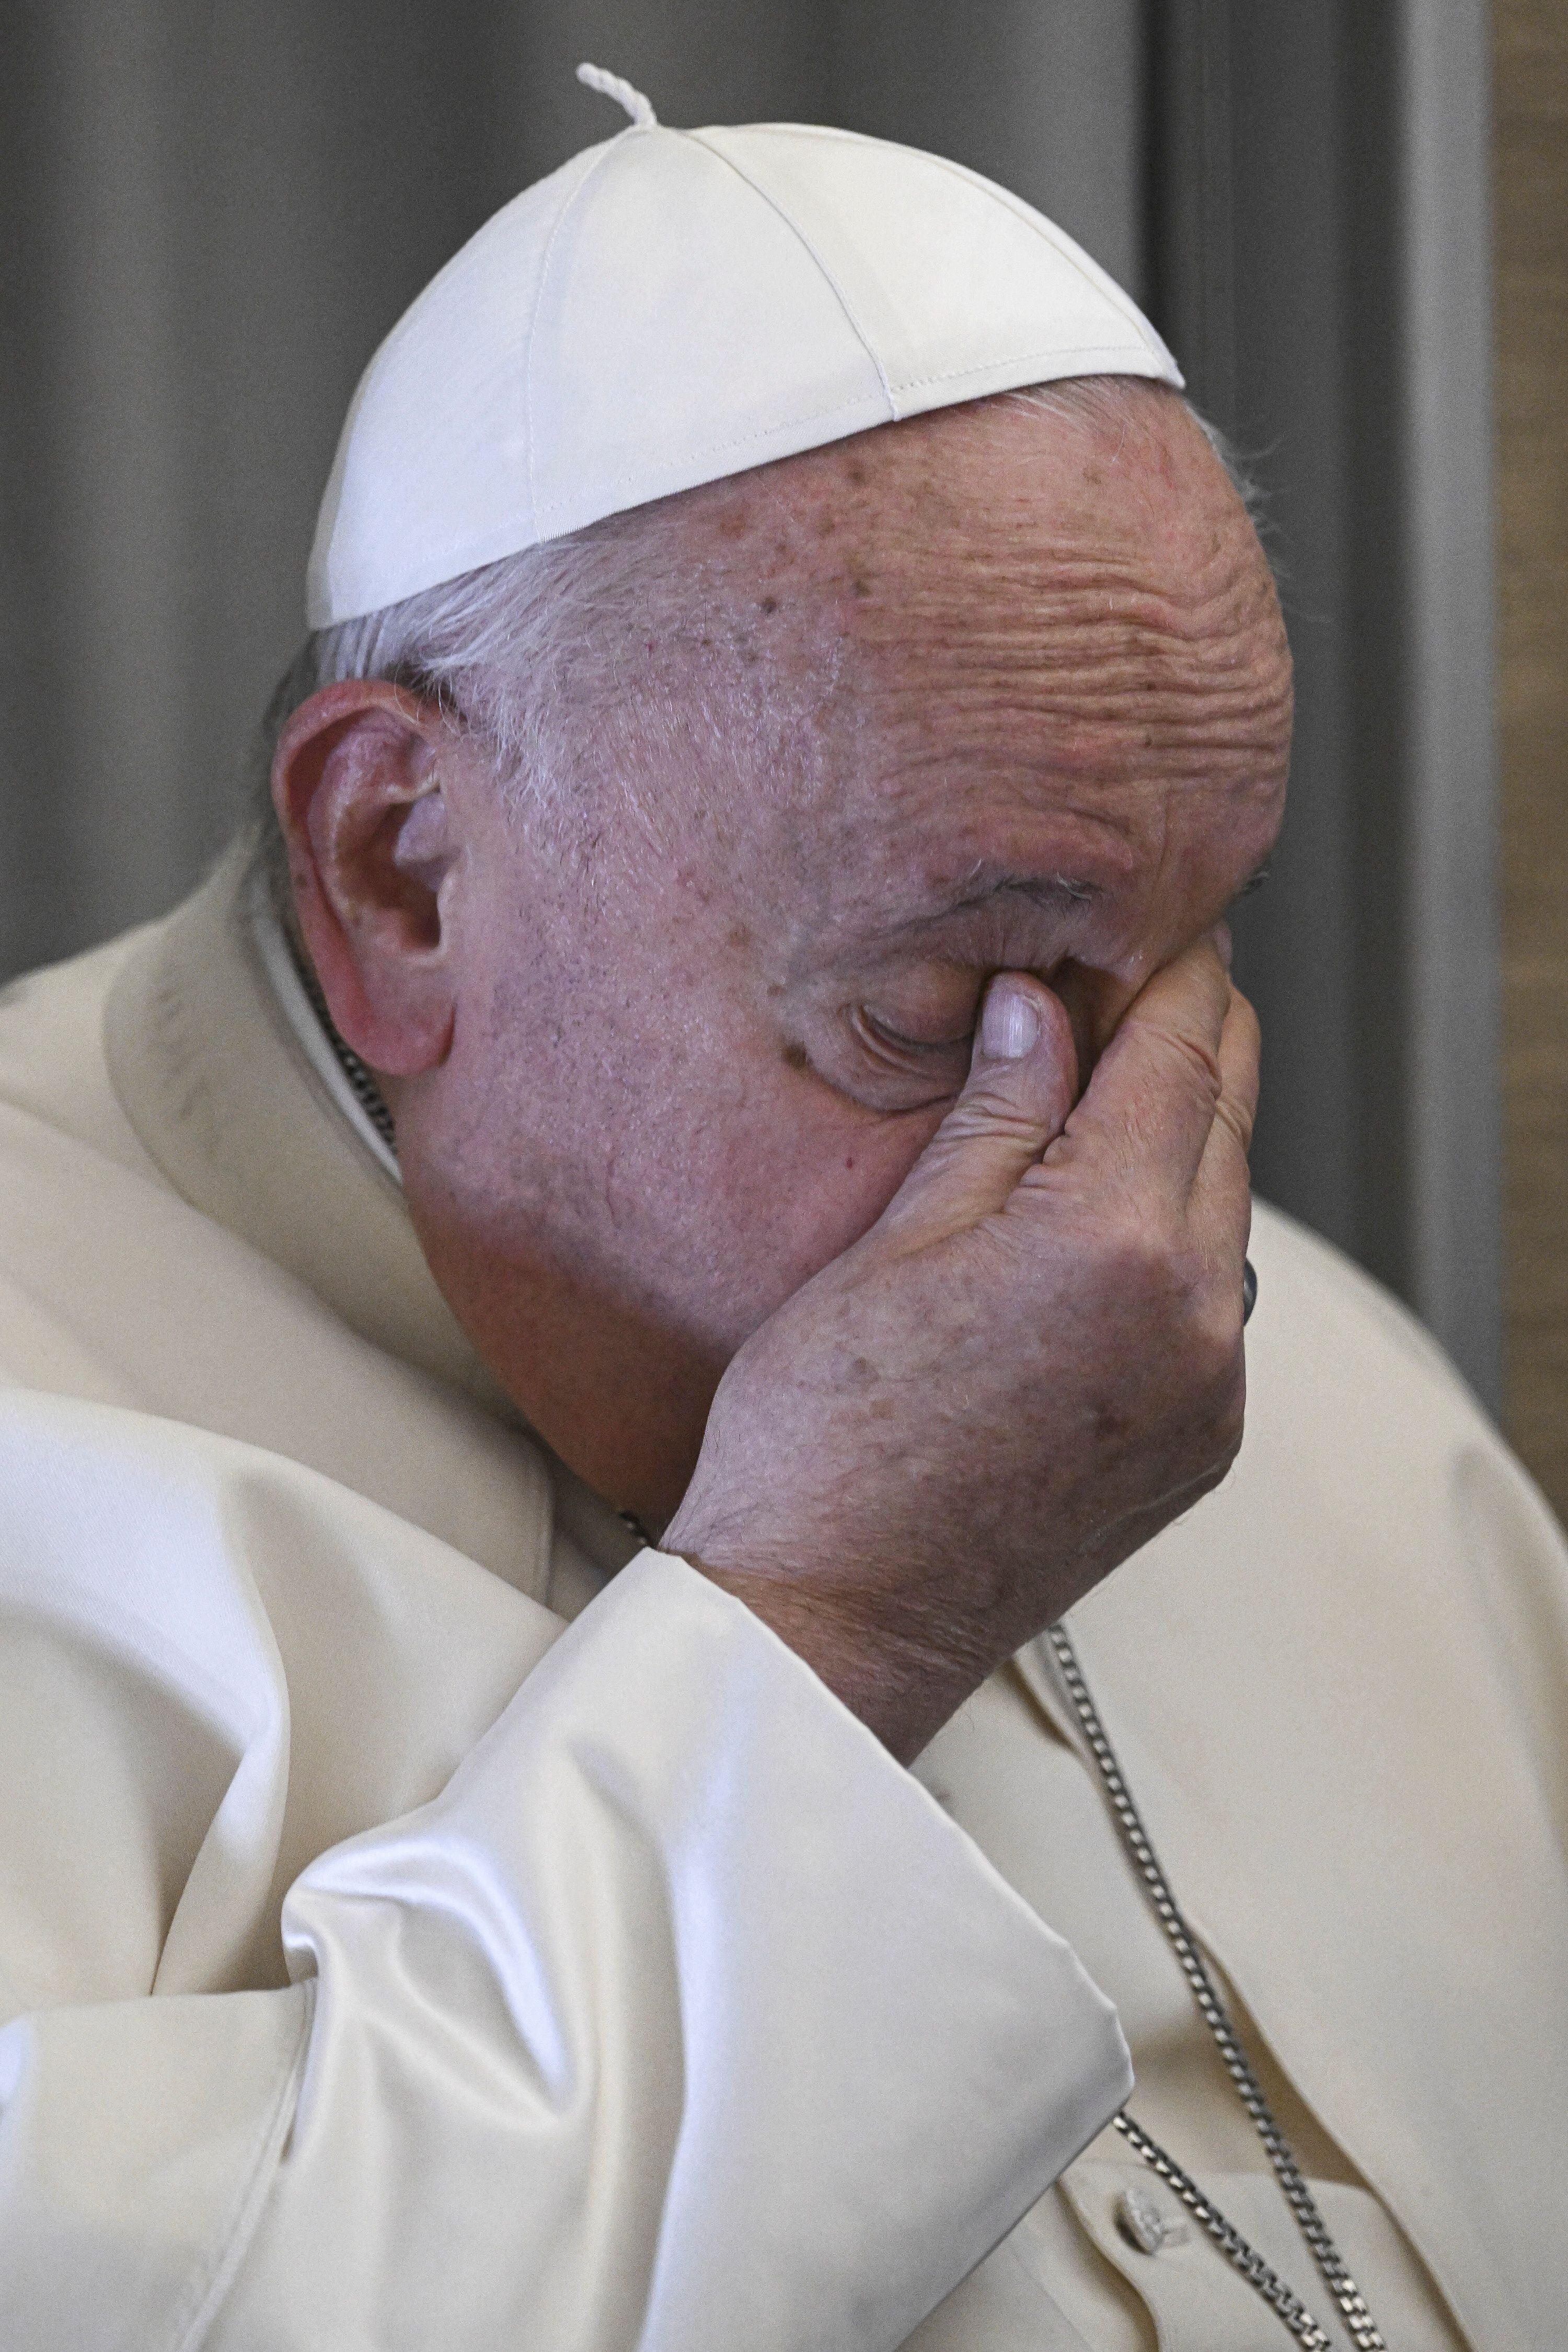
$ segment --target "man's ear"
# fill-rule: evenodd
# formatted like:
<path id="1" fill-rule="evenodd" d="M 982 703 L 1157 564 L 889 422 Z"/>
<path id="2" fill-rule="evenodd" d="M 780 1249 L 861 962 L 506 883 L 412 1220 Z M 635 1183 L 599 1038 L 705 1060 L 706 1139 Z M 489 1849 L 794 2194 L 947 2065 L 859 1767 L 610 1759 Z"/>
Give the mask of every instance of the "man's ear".
<path id="1" fill-rule="evenodd" d="M 271 775 L 274 803 L 285 838 L 299 925 L 334 1024 L 347 1043 L 374 1071 L 407 1077 L 437 1066 L 449 1049 L 454 1007 L 450 942 L 443 919 L 444 886 L 457 861 L 453 820 L 441 783 L 440 756 L 456 751 L 449 722 L 438 708 L 384 680 L 333 684 L 312 696 L 292 714 L 279 741 Z"/>

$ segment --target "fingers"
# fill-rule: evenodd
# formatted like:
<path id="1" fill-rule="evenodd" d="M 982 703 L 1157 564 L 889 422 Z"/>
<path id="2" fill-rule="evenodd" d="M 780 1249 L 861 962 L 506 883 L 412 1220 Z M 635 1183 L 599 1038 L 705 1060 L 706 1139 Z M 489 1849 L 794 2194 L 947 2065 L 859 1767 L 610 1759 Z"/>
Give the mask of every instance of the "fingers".
<path id="1" fill-rule="evenodd" d="M 1245 1159 L 1250 1146 L 1258 1099 L 1260 1035 L 1256 1013 L 1249 1001 L 1232 987 L 1220 1041 L 1219 1062 L 1222 1084 L 1215 1123 L 1230 1129 Z"/>
<path id="2" fill-rule="evenodd" d="M 1250 1202 L 1250 1181 L 1247 1160 L 1258 1092 L 1258 1024 L 1250 1003 L 1234 990 L 1218 1049 L 1222 1087 L 1210 1136 L 1190 1197 L 1189 1207 L 1192 1219 L 1220 1244 L 1224 1255 L 1245 1249 Z"/>
<path id="3" fill-rule="evenodd" d="M 1152 1185 L 1165 1197 L 1184 1203 L 1190 1195 L 1222 1111 L 1232 1139 L 1249 1128 L 1256 1094 L 1257 1032 L 1248 1009 L 1233 1018 L 1232 1005 L 1240 1006 L 1215 946 L 1206 939 L 1183 952 L 1152 979 L 1129 1008 L 1100 1059 L 1068 1129 L 1075 1155 L 1101 1160 L 1110 1174 Z"/>
<path id="4" fill-rule="evenodd" d="M 1077 1057 L 1070 1021 L 1061 1001 L 1032 975 L 1007 971 L 994 976 L 984 998 L 970 1074 L 963 1091 L 879 1222 L 882 1228 L 918 1246 L 975 1223 L 1004 1207 L 1026 1170 L 1037 1162 L 1068 1121 L 1077 1089 Z"/>

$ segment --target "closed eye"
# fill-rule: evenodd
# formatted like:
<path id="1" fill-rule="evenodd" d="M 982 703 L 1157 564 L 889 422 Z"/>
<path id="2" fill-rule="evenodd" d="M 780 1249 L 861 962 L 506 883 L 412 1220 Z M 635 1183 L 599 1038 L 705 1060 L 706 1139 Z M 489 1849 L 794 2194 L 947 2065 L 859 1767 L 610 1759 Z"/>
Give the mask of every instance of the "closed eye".
<path id="1" fill-rule="evenodd" d="M 941 1037 L 916 1037 L 901 1032 L 867 1006 L 856 1006 L 850 1015 L 850 1027 L 863 1046 L 879 1058 L 910 1060 L 966 1054 L 973 1044 L 973 1020 L 963 1030 Z"/>

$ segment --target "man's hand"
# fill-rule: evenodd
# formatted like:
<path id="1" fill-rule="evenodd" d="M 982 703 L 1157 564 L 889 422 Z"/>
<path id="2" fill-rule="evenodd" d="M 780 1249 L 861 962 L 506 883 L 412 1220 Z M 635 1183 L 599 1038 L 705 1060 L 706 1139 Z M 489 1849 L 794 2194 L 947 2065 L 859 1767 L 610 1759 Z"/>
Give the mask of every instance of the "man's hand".
<path id="1" fill-rule="evenodd" d="M 800 1290 L 738 1353 L 718 1388 L 696 1474 L 663 1543 L 751 1605 L 905 1761 L 913 1757 L 985 1675 L 1224 1476 L 1239 1445 L 1243 1422 L 1242 1273 L 1250 1213 L 1247 1153 L 1256 1097 L 1258 1025 L 1206 940 L 1156 974 L 1128 1010 L 1075 1108 L 1076 1055 L 1066 1007 L 1033 976 L 1005 972 L 991 983 L 966 1090 L 875 1227 Z"/>

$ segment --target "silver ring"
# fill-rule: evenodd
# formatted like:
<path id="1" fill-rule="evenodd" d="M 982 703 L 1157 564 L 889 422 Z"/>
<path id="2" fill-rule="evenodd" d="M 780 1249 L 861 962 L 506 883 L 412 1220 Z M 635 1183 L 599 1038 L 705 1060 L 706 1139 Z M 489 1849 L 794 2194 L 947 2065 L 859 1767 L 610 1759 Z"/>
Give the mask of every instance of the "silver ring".
<path id="1" fill-rule="evenodd" d="M 1244 1259 L 1242 1286 L 1243 1318 L 1244 1327 L 1249 1318 L 1257 1301 L 1258 1290 L 1258 1278 L 1254 1268 L 1249 1259 Z"/>

